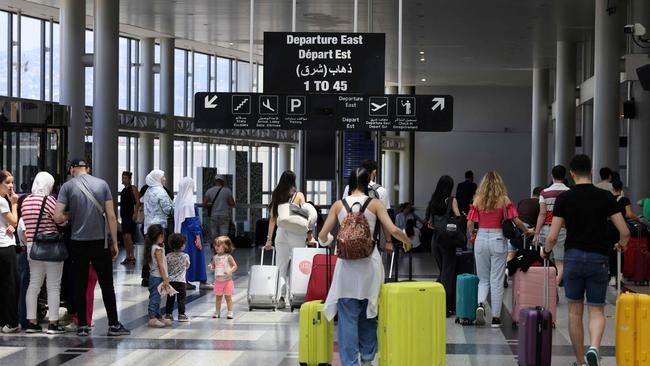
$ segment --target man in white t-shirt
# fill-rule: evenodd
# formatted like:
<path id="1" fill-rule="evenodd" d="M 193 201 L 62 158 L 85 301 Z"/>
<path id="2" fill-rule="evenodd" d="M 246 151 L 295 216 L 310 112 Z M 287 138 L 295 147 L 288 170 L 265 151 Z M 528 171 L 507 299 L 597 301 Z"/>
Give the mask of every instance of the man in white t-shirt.
<path id="1" fill-rule="evenodd" d="M 370 181 L 368 187 L 368 196 L 370 197 L 379 199 L 384 205 L 386 209 L 390 209 L 390 200 L 385 188 L 379 184 L 375 182 L 377 173 L 377 163 L 372 160 L 365 160 L 362 164 L 363 168 L 370 172 Z M 380 238 L 380 243 L 385 243 L 384 250 L 391 253 L 393 249 L 392 238 L 388 229 L 382 226 L 383 235 Z M 342 198 L 349 196 L 349 186 L 346 185 Z"/>

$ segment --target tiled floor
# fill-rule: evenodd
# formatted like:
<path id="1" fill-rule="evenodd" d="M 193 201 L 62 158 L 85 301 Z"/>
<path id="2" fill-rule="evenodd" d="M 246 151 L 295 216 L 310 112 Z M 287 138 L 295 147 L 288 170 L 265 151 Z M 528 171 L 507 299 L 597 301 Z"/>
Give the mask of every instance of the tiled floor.
<path id="1" fill-rule="evenodd" d="M 139 286 L 139 270 L 115 264 L 116 289 L 120 319 L 132 332 L 131 337 L 109 338 L 105 336 L 107 324 L 99 286 L 96 292 L 94 320 L 96 325 L 90 338 L 79 338 L 73 334 L 58 336 L 17 334 L 0 336 L 0 365 L 157 365 L 196 365 L 209 363 L 213 365 L 298 365 L 298 311 L 261 311 L 248 312 L 245 295 L 248 278 L 245 269 L 259 260 L 259 253 L 250 249 L 239 249 L 234 253 L 241 269 L 236 278 L 235 320 L 212 319 L 215 301 L 211 291 L 199 290 L 189 291 L 187 312 L 193 319 L 188 323 L 174 322 L 171 328 L 151 329 L 146 326 L 147 289 Z M 516 365 L 517 333 L 511 328 L 510 305 L 510 291 L 506 291 L 503 313 L 504 325 L 501 329 L 466 327 L 457 326 L 452 319 L 447 319 L 447 365 Z M 567 331 L 567 305 L 560 288 L 561 299 L 558 308 L 557 328 L 554 332 L 553 349 L 553 365 L 569 365 L 574 361 Z M 606 309 L 607 327 L 602 349 L 602 365 L 615 365 L 614 352 L 614 307 L 615 293 L 613 288 L 608 295 L 609 304 Z M 414 274 L 416 280 L 433 280 L 437 270 L 429 253 L 414 254 Z M 648 287 L 639 287 L 636 291 L 647 292 Z M 400 271 L 406 270 L 405 257 Z M 340 364 L 336 353 L 334 365 Z"/>

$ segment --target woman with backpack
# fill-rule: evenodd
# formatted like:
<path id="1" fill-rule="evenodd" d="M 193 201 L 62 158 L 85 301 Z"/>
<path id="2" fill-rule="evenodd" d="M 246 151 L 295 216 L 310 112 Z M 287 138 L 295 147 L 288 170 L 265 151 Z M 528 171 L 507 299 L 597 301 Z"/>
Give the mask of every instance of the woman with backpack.
<path id="1" fill-rule="evenodd" d="M 434 230 L 433 236 L 431 244 L 433 253 L 440 270 L 440 281 L 445 289 L 447 301 L 447 316 L 453 316 L 455 311 L 455 288 L 456 266 L 456 246 L 459 244 L 466 244 L 466 239 L 459 243 L 455 243 L 456 238 L 447 234 L 447 225 L 449 216 L 460 217 L 460 213 L 457 200 L 452 195 L 454 184 L 453 178 L 448 175 L 442 175 L 439 180 L 428 204 L 426 213 L 427 225 Z M 464 236 L 465 227 L 457 228 L 457 234 Z"/>
<path id="2" fill-rule="evenodd" d="M 276 258 L 276 264 L 279 269 L 280 285 L 278 290 L 279 296 L 278 309 L 282 309 L 286 306 L 285 295 L 288 299 L 289 287 L 289 281 L 288 271 L 292 253 L 294 248 L 305 247 L 306 233 L 302 235 L 288 231 L 281 227 L 278 227 L 275 238 Z M 273 234 L 276 224 L 278 216 L 278 206 L 287 203 L 293 203 L 301 207 L 305 201 L 303 193 L 297 191 L 296 186 L 296 174 L 292 171 L 288 170 L 283 172 L 277 185 L 272 194 L 270 206 L 271 217 L 269 221 L 268 233 L 265 248 L 267 250 L 273 250 Z"/>
<path id="3" fill-rule="evenodd" d="M 489 292 L 491 296 L 492 327 L 497 328 L 501 326 L 500 316 L 504 289 L 504 280 L 508 247 L 508 242 L 504 237 L 502 228 L 504 220 L 512 220 L 520 230 L 528 235 L 534 235 L 534 229 L 527 229 L 523 222 L 518 218 L 518 214 L 507 194 L 507 189 L 499 173 L 492 171 L 487 173 L 482 179 L 476 193 L 468 215 L 468 232 L 472 233 L 475 222 L 480 224 L 474 247 L 477 273 L 479 280 L 478 299 L 479 303 L 476 312 L 476 325 L 482 326 L 486 324 L 485 304 Z"/>
<path id="4" fill-rule="evenodd" d="M 333 241 L 331 233 L 338 220 L 340 228 L 337 238 L 337 259 L 332 282 L 322 313 L 330 320 L 338 313 L 338 329 L 339 351 L 344 366 L 358 365 L 361 357 L 361 365 L 371 365 L 377 350 L 377 310 L 379 291 L 384 279 L 384 269 L 381 257 L 372 240 L 372 232 L 370 228 L 374 228 L 377 220 L 396 238 L 402 242 L 406 250 L 410 250 L 411 242 L 404 232 L 393 224 L 385 207 L 379 199 L 368 197 L 368 185 L 371 173 L 362 167 L 353 172 L 349 180 L 350 195 L 334 203 L 331 208 L 319 236 L 320 245 L 329 246 Z M 353 246 L 353 242 L 362 244 Z"/>

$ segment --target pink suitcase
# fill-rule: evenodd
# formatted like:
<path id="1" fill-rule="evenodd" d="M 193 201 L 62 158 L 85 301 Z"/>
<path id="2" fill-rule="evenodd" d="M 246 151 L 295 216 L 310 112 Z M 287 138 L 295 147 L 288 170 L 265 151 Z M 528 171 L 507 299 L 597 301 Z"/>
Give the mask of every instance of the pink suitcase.
<path id="1" fill-rule="evenodd" d="M 513 326 L 516 326 L 519 321 L 519 317 L 521 309 L 540 307 L 544 307 L 544 301 L 543 292 L 539 290 L 544 287 L 544 267 L 535 267 L 531 266 L 526 273 L 519 270 L 515 273 L 513 281 L 512 304 L 512 308 Z M 548 272 L 549 300 L 549 305 L 547 309 L 551 312 L 554 325 L 556 319 L 557 297 L 557 277 L 555 268 L 551 267 Z"/>

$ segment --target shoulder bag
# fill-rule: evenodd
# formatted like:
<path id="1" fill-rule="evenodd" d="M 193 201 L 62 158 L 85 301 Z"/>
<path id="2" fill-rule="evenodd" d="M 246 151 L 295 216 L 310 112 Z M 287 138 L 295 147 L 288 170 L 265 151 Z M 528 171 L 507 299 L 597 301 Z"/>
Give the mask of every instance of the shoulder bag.
<path id="1" fill-rule="evenodd" d="M 53 233 L 39 233 L 40 224 L 49 195 L 46 195 L 43 200 L 39 214 L 30 252 L 29 254 L 31 259 L 34 260 L 49 262 L 62 262 L 68 258 L 68 251 L 64 241 L 64 235 L 57 232 Z"/>
<path id="2" fill-rule="evenodd" d="M 79 182 L 79 178 L 75 178 L 71 180 L 81 191 L 85 195 L 87 199 L 89 199 L 101 214 L 103 218 L 105 226 L 104 241 L 104 248 L 107 249 L 108 247 L 108 239 L 109 229 L 108 222 L 106 216 L 106 212 L 104 206 L 100 204 L 94 196 L 83 183 Z"/>
<path id="3" fill-rule="evenodd" d="M 451 213 L 453 197 L 449 197 L 447 200 L 447 204 L 446 213 L 443 215 L 433 215 L 434 225 L 436 233 L 436 241 L 443 249 L 454 250 L 457 248 L 463 248 L 466 244 L 467 240 L 465 232 L 466 230 L 465 219 L 461 216 L 456 216 Z"/>
<path id="4" fill-rule="evenodd" d="M 504 237 L 511 240 L 520 237 L 524 234 L 517 226 L 514 220 L 507 218 L 507 203 L 503 208 L 502 232 Z"/>
<path id="5" fill-rule="evenodd" d="M 214 204 L 220 193 L 223 188 L 222 186 L 217 192 L 214 198 L 210 204 L 206 206 L 207 213 L 207 217 L 211 217 L 212 213 L 212 209 Z"/>

